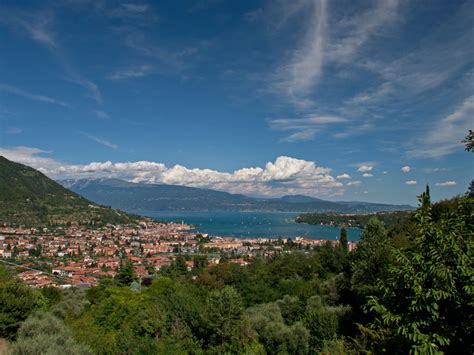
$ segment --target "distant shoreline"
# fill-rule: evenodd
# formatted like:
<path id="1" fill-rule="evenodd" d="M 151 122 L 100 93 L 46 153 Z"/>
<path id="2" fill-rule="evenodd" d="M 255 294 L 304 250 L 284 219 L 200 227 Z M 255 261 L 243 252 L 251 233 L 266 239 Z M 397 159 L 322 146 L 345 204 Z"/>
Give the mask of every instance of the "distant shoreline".
<path id="1" fill-rule="evenodd" d="M 326 226 L 297 223 L 294 218 L 300 214 L 293 212 L 276 212 L 248 211 L 244 212 L 216 211 L 141 211 L 143 215 L 147 216 L 159 221 L 179 223 L 183 222 L 194 227 L 193 232 L 205 234 L 214 237 L 250 238 L 287 239 L 289 238 L 294 239 L 299 237 L 312 240 L 336 240 L 339 238 L 340 228 L 336 226 Z M 355 228 L 349 228 L 349 240 L 357 242 L 360 238 L 361 229 Z"/>

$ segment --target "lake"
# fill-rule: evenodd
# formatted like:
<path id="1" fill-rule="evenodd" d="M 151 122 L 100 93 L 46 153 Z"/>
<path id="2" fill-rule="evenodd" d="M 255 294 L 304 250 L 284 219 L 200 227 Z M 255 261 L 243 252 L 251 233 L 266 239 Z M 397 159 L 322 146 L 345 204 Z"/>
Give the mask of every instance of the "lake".
<path id="1" fill-rule="evenodd" d="M 334 240 L 338 239 L 340 231 L 338 227 L 315 225 L 302 224 L 294 222 L 295 217 L 299 213 L 287 212 L 208 212 L 190 212 L 164 211 L 152 212 L 140 211 L 139 214 L 155 218 L 157 220 L 190 224 L 196 227 L 196 231 L 202 233 L 206 233 L 212 236 L 250 237 L 287 238 L 303 237 L 309 239 L 321 239 Z M 357 241 L 360 237 L 361 230 L 349 227 L 348 232 L 348 239 L 351 241 Z"/>

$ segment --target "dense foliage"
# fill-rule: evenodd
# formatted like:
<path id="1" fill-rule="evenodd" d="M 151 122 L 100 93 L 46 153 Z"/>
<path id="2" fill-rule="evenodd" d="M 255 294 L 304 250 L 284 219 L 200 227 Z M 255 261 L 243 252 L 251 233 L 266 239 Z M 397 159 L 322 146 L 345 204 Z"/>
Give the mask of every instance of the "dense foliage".
<path id="1" fill-rule="evenodd" d="M 0 223 L 18 224 L 22 225 L 33 226 L 52 224 L 64 224 L 68 222 L 73 222 L 98 225 L 106 223 L 123 224 L 135 222 L 136 218 L 120 211 L 94 204 L 77 194 L 66 189 L 36 170 L 21 164 L 15 163 L 0 156 Z"/>
<path id="2" fill-rule="evenodd" d="M 473 257 L 474 213 L 472 198 L 461 197 L 431 205 L 426 192 L 412 222 L 388 228 L 376 218 L 368 220 L 357 248 L 348 252 L 345 231 L 341 231 L 340 245 L 333 247 L 329 242 L 312 253 L 299 250 L 255 259 L 247 266 L 236 265 L 224 257 L 218 265 L 207 266 L 205 260 L 195 259 L 195 269 L 189 272 L 182 258 L 163 270 L 158 277 L 138 283 L 130 265 L 124 262 L 116 279 L 85 291 L 33 291 L 20 285 L 4 272 L 0 290 L 0 329 L 2 336 L 16 341 L 9 346 L 14 354 L 54 353 L 66 346 L 73 354 L 154 354 L 209 354 L 226 353 L 271 354 L 426 353 L 470 353 L 474 351 L 472 337 L 474 320 Z"/>

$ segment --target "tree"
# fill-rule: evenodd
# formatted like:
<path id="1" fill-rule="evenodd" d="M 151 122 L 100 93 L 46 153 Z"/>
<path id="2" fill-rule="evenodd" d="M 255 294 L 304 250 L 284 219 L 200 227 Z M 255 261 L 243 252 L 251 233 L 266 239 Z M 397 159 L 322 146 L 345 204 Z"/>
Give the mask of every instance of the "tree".
<path id="1" fill-rule="evenodd" d="M 40 293 L 29 288 L 11 277 L 4 269 L 0 267 L 0 337 L 11 339 L 15 338 L 17 331 L 21 324 L 34 310 L 46 308 L 47 303 L 45 299 Z"/>
<path id="2" fill-rule="evenodd" d="M 325 342 L 337 339 L 338 322 L 338 318 L 336 313 L 325 307 L 320 307 L 312 310 L 306 315 L 304 320 L 304 324 L 310 333 L 310 344 L 313 349 L 321 350 Z"/>
<path id="3" fill-rule="evenodd" d="M 35 313 L 29 317 L 21 326 L 18 333 L 18 338 L 16 342 L 12 344 L 11 353 L 15 355 L 26 354 L 32 355 L 49 354 L 61 354 L 67 349 L 67 354 L 80 355 L 85 355 L 92 354 L 91 349 L 84 345 L 80 344 L 75 341 L 66 325 L 60 320 L 49 313 Z"/>
<path id="4" fill-rule="evenodd" d="M 130 286 L 132 282 L 136 279 L 136 275 L 131 261 L 127 260 L 126 262 L 122 262 L 115 278 L 119 285 L 124 286 Z"/>
<path id="5" fill-rule="evenodd" d="M 466 197 L 467 196 L 471 198 L 474 198 L 474 180 L 471 180 L 468 190 L 466 193 Z"/>
<path id="6" fill-rule="evenodd" d="M 212 291 L 209 295 L 207 302 L 207 321 L 211 331 L 212 344 L 223 346 L 230 342 L 237 337 L 239 323 L 242 312 L 242 302 L 239 293 L 232 287 L 227 286 L 220 290 Z"/>
<path id="7" fill-rule="evenodd" d="M 386 230 L 382 222 L 375 218 L 371 218 L 366 225 L 362 234 L 361 239 L 353 255 L 352 268 L 352 283 L 354 288 L 361 290 L 366 289 L 370 294 L 369 290 L 374 288 L 379 279 L 386 271 L 390 261 L 391 257 L 390 240 L 388 239 Z"/>
<path id="8" fill-rule="evenodd" d="M 469 152 L 474 152 L 474 131 L 470 130 L 469 131 L 464 140 L 462 141 L 465 145 L 465 150 Z"/>
<path id="9" fill-rule="evenodd" d="M 346 251 L 348 250 L 348 236 L 346 228 L 341 228 L 340 233 L 339 242 L 341 247 Z"/>
<path id="10" fill-rule="evenodd" d="M 243 324 L 250 328 L 250 333 L 255 333 L 259 342 L 264 345 L 265 349 L 268 354 L 306 354 L 309 350 L 309 341 L 310 333 L 301 322 L 297 322 L 290 326 L 286 325 L 281 314 L 280 307 L 275 303 L 269 303 L 251 307 L 245 311 L 244 320 Z"/>
<path id="11" fill-rule="evenodd" d="M 459 202 L 454 212 L 446 212 L 437 223 L 432 219 L 430 206 L 424 205 L 424 200 L 422 195 L 420 201 L 421 206 L 416 214 L 418 234 L 412 236 L 415 246 L 407 250 L 394 250 L 395 261 L 388 270 L 387 277 L 378 283 L 379 295 L 371 296 L 365 308 L 376 316 L 367 330 L 377 342 L 394 351 L 420 353 L 474 353 L 472 338 L 474 327 L 473 249 L 474 217 L 470 203 L 466 198 Z"/>

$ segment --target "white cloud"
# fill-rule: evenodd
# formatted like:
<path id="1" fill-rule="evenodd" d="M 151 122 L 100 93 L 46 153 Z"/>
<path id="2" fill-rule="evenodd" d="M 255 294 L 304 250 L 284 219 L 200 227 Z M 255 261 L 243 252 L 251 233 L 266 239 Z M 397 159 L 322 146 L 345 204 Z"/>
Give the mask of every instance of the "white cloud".
<path id="1" fill-rule="evenodd" d="M 448 186 L 456 186 L 456 182 L 454 181 L 448 181 L 444 182 L 436 183 L 435 186 L 447 187 Z"/>
<path id="2" fill-rule="evenodd" d="M 32 100 L 40 102 L 48 103 L 70 108 L 72 106 L 67 103 L 50 97 L 44 95 L 36 94 L 31 93 L 10 85 L 6 84 L 0 83 L 0 91 L 1 91 L 20 96 L 25 97 Z"/>
<path id="3" fill-rule="evenodd" d="M 346 186 L 358 186 L 362 184 L 362 182 L 360 181 L 351 181 L 347 183 Z"/>
<path id="4" fill-rule="evenodd" d="M 411 167 L 409 166 L 403 166 L 401 169 L 402 172 L 407 173 L 411 171 Z"/>
<path id="5" fill-rule="evenodd" d="M 338 192 L 343 185 L 330 175 L 331 169 L 317 166 L 314 162 L 283 156 L 278 157 L 274 162 L 269 162 L 263 167 L 252 167 L 239 169 L 232 172 L 222 172 L 210 169 L 196 168 L 192 169 L 179 165 L 168 167 L 161 163 L 144 161 L 118 163 L 106 162 L 94 162 L 82 165 L 62 163 L 48 157 L 43 156 L 46 152 L 40 149 L 24 147 L 14 147 L 12 148 L 0 148 L 0 154 L 12 160 L 29 165 L 40 170 L 49 176 L 55 178 L 118 178 L 135 182 L 158 183 L 173 184 L 215 189 L 238 193 L 275 196 L 288 194 L 329 195 Z M 90 135 L 90 138 L 102 144 L 104 140 Z"/>
<path id="6" fill-rule="evenodd" d="M 371 37 L 380 33 L 382 27 L 386 27 L 398 19 L 398 10 L 399 0 L 385 0 L 377 2 L 375 7 L 371 8 L 357 16 L 351 16 L 340 21 L 334 29 L 334 35 L 328 43 L 327 54 L 328 60 L 339 62 L 350 62 L 357 53 L 362 47 Z"/>
<path id="7" fill-rule="evenodd" d="M 61 163 L 53 159 L 46 157 L 41 156 L 49 152 L 36 148 L 20 146 L 17 147 L 0 147 L 0 156 L 3 156 L 10 160 L 24 164 L 32 167 L 39 170 L 44 173 L 49 173 L 61 167 Z"/>
<path id="8" fill-rule="evenodd" d="M 410 185 L 416 185 L 417 183 L 417 181 L 415 180 L 408 180 L 410 181 L 406 181 L 405 184 Z"/>
<path id="9" fill-rule="evenodd" d="M 360 172 L 364 173 L 369 172 L 373 170 L 373 166 L 371 165 L 365 165 L 363 164 L 359 166 L 357 170 Z"/>
<path id="10" fill-rule="evenodd" d="M 358 94 L 350 99 L 347 103 L 350 104 L 365 104 L 374 103 L 384 99 L 387 95 L 391 94 L 395 91 L 393 85 L 389 82 L 385 82 L 378 87 Z"/>
<path id="11" fill-rule="evenodd" d="M 345 173 L 343 174 L 339 175 L 338 174 L 337 179 L 350 179 L 351 177 L 349 174 Z"/>
<path id="12" fill-rule="evenodd" d="M 377 2 L 375 6 L 357 15 L 333 20 L 329 16 L 328 6 L 332 3 L 325 0 L 302 0 L 294 2 L 283 2 L 283 19 L 279 21 L 280 25 L 295 16 L 304 14 L 307 20 L 300 21 L 304 24 L 304 35 L 297 47 L 293 50 L 290 60 L 278 68 L 274 84 L 275 88 L 296 104 L 307 103 L 303 98 L 308 96 L 323 74 L 323 69 L 326 64 L 351 62 L 360 49 L 375 35 L 380 33 L 382 27 L 386 27 L 398 18 L 398 0 L 388 0 Z"/>
<path id="13" fill-rule="evenodd" d="M 153 73 L 154 68 L 150 65 L 142 65 L 138 66 L 130 67 L 122 69 L 121 69 L 112 74 L 109 78 L 109 79 L 114 80 L 118 80 L 138 78 L 147 76 Z"/>
<path id="14" fill-rule="evenodd" d="M 286 95 L 291 99 L 307 95 L 310 89 L 314 86 L 321 75 L 324 57 L 324 49 L 326 32 L 327 16 L 326 12 L 327 4 L 327 0 L 309 1 L 299 1 L 297 8 L 293 4 L 285 6 L 293 6 L 293 13 L 285 14 L 286 18 L 292 15 L 305 11 L 311 15 L 306 26 L 306 32 L 300 47 L 294 51 L 291 60 L 287 63 L 280 67 L 276 75 L 275 87 Z"/>
<path id="15" fill-rule="evenodd" d="M 457 151 L 463 151 L 464 148 L 461 142 L 467 133 L 468 129 L 472 129 L 474 113 L 474 95 L 465 99 L 463 103 L 453 112 L 440 120 L 430 129 L 424 137 L 415 143 L 415 147 L 408 152 L 410 156 L 420 158 L 439 158 L 453 153 Z"/>
<path id="16" fill-rule="evenodd" d="M 370 173 L 365 173 L 361 176 L 366 177 L 371 177 L 374 175 Z"/>

